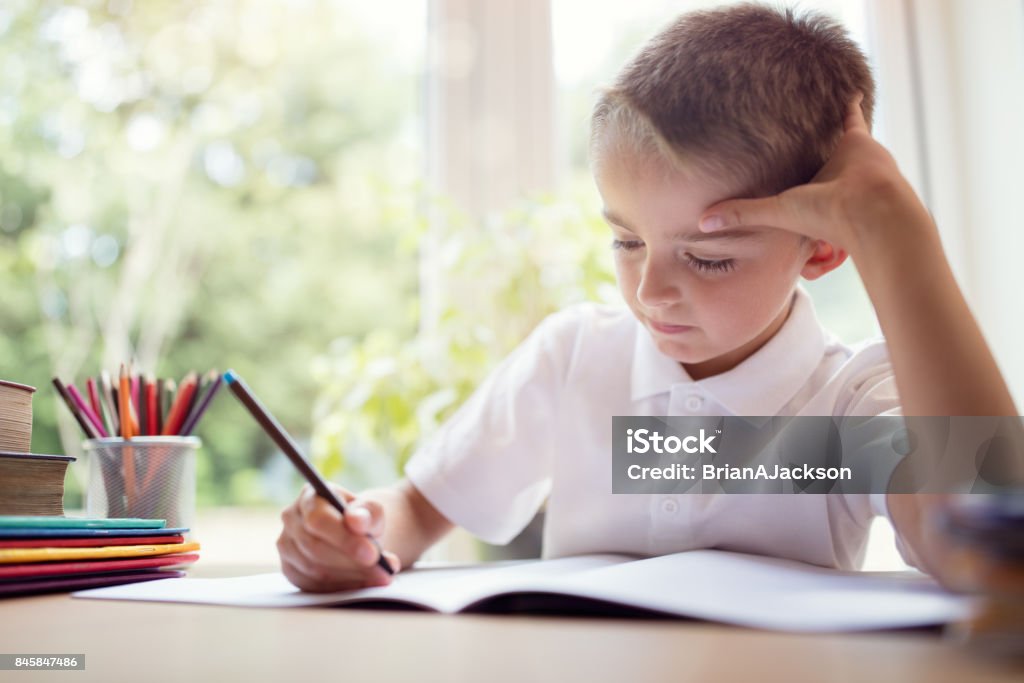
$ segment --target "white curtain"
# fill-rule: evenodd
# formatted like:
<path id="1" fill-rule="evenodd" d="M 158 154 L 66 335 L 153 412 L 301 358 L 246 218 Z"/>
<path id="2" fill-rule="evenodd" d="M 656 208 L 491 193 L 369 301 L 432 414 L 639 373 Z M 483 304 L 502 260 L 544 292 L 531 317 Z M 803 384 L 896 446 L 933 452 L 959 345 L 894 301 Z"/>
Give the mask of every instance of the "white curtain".
<path id="1" fill-rule="evenodd" d="M 1024 392 L 1024 218 L 1020 205 L 1024 189 L 1024 20 L 1024 1 L 1014 0 L 868 0 L 868 29 L 880 89 L 877 134 L 892 152 L 935 216 L 954 271 L 996 356 L 1020 408 Z"/>

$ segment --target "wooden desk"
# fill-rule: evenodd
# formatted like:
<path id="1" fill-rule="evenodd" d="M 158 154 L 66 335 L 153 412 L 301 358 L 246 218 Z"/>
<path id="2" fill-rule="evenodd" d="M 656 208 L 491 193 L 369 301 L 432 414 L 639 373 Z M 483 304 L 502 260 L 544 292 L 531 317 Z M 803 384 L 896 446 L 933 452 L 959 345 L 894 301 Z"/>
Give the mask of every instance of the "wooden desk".
<path id="1" fill-rule="evenodd" d="M 85 672 L 0 672 L 2 681 L 296 681 L 331 680 L 353 683 L 368 681 L 567 681 L 571 683 L 656 681 L 832 681 L 881 683 L 885 681 L 974 682 L 1024 680 L 1024 670 L 974 655 L 932 633 L 905 633 L 803 636 L 765 632 L 694 622 L 488 616 L 450 616 L 405 612 L 380 612 L 325 608 L 263 609 L 74 599 L 62 594 L 0 600 L 0 653 L 85 653 Z M 200 576 L 252 574 L 267 568 L 196 568 L 191 574 Z"/>

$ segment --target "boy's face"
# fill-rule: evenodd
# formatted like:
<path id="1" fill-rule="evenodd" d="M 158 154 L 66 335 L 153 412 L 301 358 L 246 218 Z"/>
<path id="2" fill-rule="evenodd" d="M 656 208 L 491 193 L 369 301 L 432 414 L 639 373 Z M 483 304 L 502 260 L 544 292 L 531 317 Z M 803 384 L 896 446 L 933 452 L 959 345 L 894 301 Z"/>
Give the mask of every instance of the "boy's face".
<path id="1" fill-rule="evenodd" d="M 604 203 L 604 213 L 611 228 L 618 281 L 623 296 L 638 320 L 648 329 L 660 351 L 684 365 L 691 378 L 698 379 L 727 371 L 741 362 L 774 335 L 786 319 L 795 283 L 815 253 L 815 244 L 795 234 L 768 227 L 708 234 L 699 232 L 698 221 L 705 209 L 721 200 L 738 196 L 741 187 L 699 173 L 674 170 L 661 160 L 620 149 L 604 149 L 594 165 L 596 182 Z"/>

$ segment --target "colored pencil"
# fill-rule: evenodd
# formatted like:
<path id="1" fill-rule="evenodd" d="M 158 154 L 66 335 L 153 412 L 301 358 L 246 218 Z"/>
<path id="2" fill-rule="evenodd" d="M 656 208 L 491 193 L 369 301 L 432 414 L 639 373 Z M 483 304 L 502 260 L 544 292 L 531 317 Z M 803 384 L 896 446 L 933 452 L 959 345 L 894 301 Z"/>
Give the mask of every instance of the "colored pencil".
<path id="1" fill-rule="evenodd" d="M 89 400 L 89 404 L 96 415 L 102 418 L 102 411 L 99 400 L 96 384 L 91 377 L 86 379 L 86 394 Z M 111 430 L 107 429 L 108 433 Z"/>
<path id="2" fill-rule="evenodd" d="M 131 439 L 133 435 L 132 430 L 133 421 L 131 414 L 131 398 L 130 381 L 126 367 L 122 363 L 119 380 L 119 391 L 121 435 L 126 440 Z"/>
<path id="3" fill-rule="evenodd" d="M 127 368 L 122 364 L 119 377 L 120 388 L 119 395 L 121 407 L 121 418 L 122 436 L 127 442 L 133 437 L 132 401 L 131 397 L 130 380 Z M 136 476 L 133 450 L 126 445 L 122 450 L 122 462 L 123 466 L 126 503 L 128 509 L 132 509 L 136 498 L 135 483 Z"/>
<path id="4" fill-rule="evenodd" d="M 120 422 L 118 417 L 117 402 L 109 372 L 102 370 L 100 377 L 101 402 L 106 410 L 111 422 L 111 427 L 110 431 L 112 435 L 116 435 L 120 433 Z"/>
<path id="5" fill-rule="evenodd" d="M 149 434 L 149 416 L 147 408 L 147 402 L 145 394 L 145 387 L 141 378 L 137 378 L 138 391 L 133 393 L 134 398 L 133 407 L 138 418 L 139 429 L 138 432 L 141 437 Z"/>
<path id="6" fill-rule="evenodd" d="M 196 389 L 191 398 L 190 403 L 182 419 L 182 427 L 188 422 L 203 399 L 207 391 L 219 375 L 215 370 L 211 370 L 198 378 L 198 383 Z"/>
<path id="7" fill-rule="evenodd" d="M 154 436 L 159 434 L 159 417 L 157 405 L 157 400 L 156 381 L 151 375 L 147 375 L 143 384 L 143 394 L 145 399 L 146 411 L 146 434 L 150 436 Z"/>
<path id="8" fill-rule="evenodd" d="M 285 454 L 313 487 L 316 493 L 344 515 L 346 510 L 345 506 L 329 487 L 309 461 L 305 458 L 292 438 L 258 400 L 240 377 L 229 369 L 224 375 L 224 380 L 231 390 L 271 438 Z M 394 573 L 375 538 L 367 533 L 367 537 L 376 546 L 378 553 L 377 564 L 389 575 Z"/>
<path id="9" fill-rule="evenodd" d="M 201 400 L 197 403 L 195 408 L 182 426 L 179 432 L 181 436 L 189 436 L 194 430 L 199 421 L 210 406 L 214 397 L 222 385 L 223 379 L 221 375 L 217 374 L 213 381 L 207 389 Z"/>
<path id="10" fill-rule="evenodd" d="M 84 417 L 79 412 L 74 402 L 63 383 L 57 377 L 53 377 L 52 382 L 62 400 L 64 401 L 72 415 L 88 438 L 97 438 L 97 434 L 94 429 Z"/>
<path id="11" fill-rule="evenodd" d="M 115 425 L 110 411 L 107 406 L 108 406 L 107 402 L 101 398 L 100 400 L 101 416 L 105 428 L 109 435 L 116 436 L 119 430 Z"/>
<path id="12" fill-rule="evenodd" d="M 198 380 L 196 373 L 190 372 L 182 381 L 170 413 L 161 433 L 166 436 L 174 435 L 178 434 L 197 386 Z"/>
<path id="13" fill-rule="evenodd" d="M 131 398 L 133 406 L 139 406 L 139 392 L 140 386 L 138 374 L 135 373 L 133 368 L 129 365 L 129 378 L 130 382 Z"/>
<path id="14" fill-rule="evenodd" d="M 68 383 L 66 387 L 68 393 L 79 410 L 94 427 L 97 434 L 101 437 L 107 437 L 108 435 L 104 428 L 100 419 L 90 408 L 73 383 Z"/>
<path id="15" fill-rule="evenodd" d="M 160 433 L 162 434 L 163 430 L 167 423 L 167 419 L 173 406 L 173 402 L 176 391 L 176 383 L 173 379 L 167 378 L 162 381 L 160 389 L 161 401 L 161 426 Z"/>

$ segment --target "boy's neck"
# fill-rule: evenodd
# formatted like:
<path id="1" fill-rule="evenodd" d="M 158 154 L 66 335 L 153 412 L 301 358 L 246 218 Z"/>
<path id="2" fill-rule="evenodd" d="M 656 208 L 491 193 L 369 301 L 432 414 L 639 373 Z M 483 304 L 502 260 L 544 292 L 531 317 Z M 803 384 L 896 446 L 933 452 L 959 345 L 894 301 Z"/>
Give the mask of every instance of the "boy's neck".
<path id="1" fill-rule="evenodd" d="M 778 333 L 786 322 L 795 302 L 796 296 L 794 291 L 789 302 L 775 319 L 756 337 L 749 342 L 734 350 L 717 357 L 698 363 L 692 364 L 680 363 L 690 378 L 697 381 L 721 374 L 733 369 L 756 352 Z"/>

